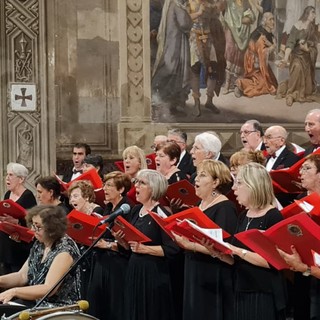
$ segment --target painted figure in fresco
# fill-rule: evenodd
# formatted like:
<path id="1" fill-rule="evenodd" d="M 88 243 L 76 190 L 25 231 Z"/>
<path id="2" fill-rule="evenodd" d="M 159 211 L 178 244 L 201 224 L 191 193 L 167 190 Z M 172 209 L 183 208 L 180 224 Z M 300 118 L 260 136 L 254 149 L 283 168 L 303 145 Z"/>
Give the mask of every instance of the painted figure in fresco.
<path id="1" fill-rule="evenodd" d="M 158 45 L 157 40 L 158 30 L 160 23 L 161 19 L 161 15 L 164 2 L 164 0 L 150 0 L 150 41 L 151 61 L 151 70 L 152 70 L 156 57 Z"/>
<path id="2" fill-rule="evenodd" d="M 189 0 L 189 9 L 190 15 L 193 21 L 193 25 L 190 34 L 191 66 L 191 81 L 192 95 L 194 99 L 195 107 L 195 115 L 200 117 L 200 78 L 201 70 L 204 70 L 205 81 L 207 88 L 206 92 L 207 98 L 205 107 L 215 113 L 220 113 L 219 109 L 214 105 L 212 101 L 215 94 L 218 96 L 225 77 L 225 59 L 224 57 L 225 41 L 222 24 L 219 19 L 220 1 L 196 0 Z"/>
<path id="3" fill-rule="evenodd" d="M 315 69 L 317 56 L 318 52 L 317 48 L 317 44 L 319 40 L 319 26 L 317 30 L 315 23 L 315 8 L 312 6 L 307 6 L 304 10 L 302 15 L 298 22 L 295 23 L 292 28 L 286 45 L 285 55 L 279 66 L 282 67 L 289 66 L 289 79 L 279 85 L 277 97 L 285 97 L 287 106 L 291 106 L 295 101 L 302 102 L 309 102 L 313 101 L 312 95 L 316 93 Z"/>
<path id="4" fill-rule="evenodd" d="M 251 26 L 256 19 L 254 15 L 249 2 L 245 0 L 226 0 L 227 6 L 223 17 L 223 21 L 225 28 L 225 34 L 226 46 L 225 50 L 226 66 L 226 79 L 223 93 L 227 94 L 233 86 L 235 81 L 238 77 L 243 75 L 244 67 L 244 54 L 249 42 L 251 30 Z"/>
<path id="5" fill-rule="evenodd" d="M 250 97 L 257 96 L 264 94 L 270 94 L 275 95 L 277 88 L 277 80 L 268 62 L 270 57 L 275 51 L 276 45 L 272 31 L 274 30 L 275 23 L 273 14 L 270 11 L 263 14 L 261 25 L 251 34 L 249 44 L 244 57 L 244 65 L 245 73 L 243 78 L 239 78 L 236 82 L 236 86 L 234 92 L 236 97 L 243 95 Z"/>
<path id="6" fill-rule="evenodd" d="M 280 53 L 279 54 L 281 58 L 283 58 L 285 53 L 286 43 L 293 25 L 298 21 L 302 14 L 305 7 L 309 5 L 314 5 L 315 0 L 287 0 L 286 7 L 286 18 L 283 29 L 281 39 Z"/>
<path id="7" fill-rule="evenodd" d="M 189 35 L 192 25 L 192 21 L 188 11 L 184 0 L 166 0 L 163 7 L 162 13 L 162 17 L 159 28 L 157 37 L 158 43 L 158 48 L 157 55 L 153 71 L 152 86 L 154 102 L 160 105 L 164 103 L 169 105 L 171 111 L 176 112 L 178 105 L 184 108 L 190 89 L 189 81 L 190 77 L 190 58 Z"/>

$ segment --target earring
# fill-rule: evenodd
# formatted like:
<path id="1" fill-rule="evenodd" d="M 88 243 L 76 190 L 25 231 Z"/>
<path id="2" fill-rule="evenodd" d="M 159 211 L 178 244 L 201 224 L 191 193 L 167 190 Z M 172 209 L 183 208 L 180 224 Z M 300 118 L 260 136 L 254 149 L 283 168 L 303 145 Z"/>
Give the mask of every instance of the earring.
<path id="1" fill-rule="evenodd" d="M 217 193 L 214 189 L 211 194 L 213 198 L 214 196 L 214 199 L 217 195 Z"/>

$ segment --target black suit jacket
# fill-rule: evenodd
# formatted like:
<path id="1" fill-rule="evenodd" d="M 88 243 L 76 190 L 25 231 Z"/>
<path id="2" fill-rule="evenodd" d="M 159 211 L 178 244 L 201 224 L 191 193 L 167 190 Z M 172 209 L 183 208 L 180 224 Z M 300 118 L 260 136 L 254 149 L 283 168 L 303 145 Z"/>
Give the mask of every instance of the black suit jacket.
<path id="1" fill-rule="evenodd" d="M 291 166 L 301 159 L 300 158 L 300 157 L 291 151 L 286 147 L 285 148 L 277 158 L 272 168 L 272 170 L 282 169 L 283 168 L 287 168 Z"/>
<path id="2" fill-rule="evenodd" d="M 195 166 L 193 165 L 193 161 L 191 155 L 187 151 L 181 160 L 178 166 L 179 169 L 188 176 L 191 176 L 196 170 Z"/>
<path id="3" fill-rule="evenodd" d="M 272 170 L 287 168 L 291 166 L 301 159 L 300 158 L 300 157 L 291 151 L 286 147 L 285 148 L 280 154 L 277 158 L 272 168 Z M 284 207 L 292 203 L 297 196 L 297 194 L 279 193 L 275 195 L 277 196 L 276 197 L 283 207 Z"/>
<path id="4" fill-rule="evenodd" d="M 310 154 L 314 152 L 315 146 L 313 145 L 309 146 L 304 152 L 303 157 L 305 157 Z"/>

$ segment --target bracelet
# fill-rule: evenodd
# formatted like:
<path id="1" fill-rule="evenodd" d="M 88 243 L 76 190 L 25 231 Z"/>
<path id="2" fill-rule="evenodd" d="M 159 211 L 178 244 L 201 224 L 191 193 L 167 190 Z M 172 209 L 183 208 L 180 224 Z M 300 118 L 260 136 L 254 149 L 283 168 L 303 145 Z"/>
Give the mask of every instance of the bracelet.
<path id="1" fill-rule="evenodd" d="M 248 250 L 244 249 L 241 251 L 241 257 L 243 260 L 248 252 Z"/>

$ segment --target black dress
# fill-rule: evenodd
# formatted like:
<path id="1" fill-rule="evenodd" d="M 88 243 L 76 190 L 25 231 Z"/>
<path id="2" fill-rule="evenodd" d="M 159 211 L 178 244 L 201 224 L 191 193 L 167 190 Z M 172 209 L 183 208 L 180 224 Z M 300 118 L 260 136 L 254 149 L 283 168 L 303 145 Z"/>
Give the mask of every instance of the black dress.
<path id="1" fill-rule="evenodd" d="M 129 252 L 122 250 L 120 245 L 118 252 L 106 249 L 95 248 L 92 258 L 91 273 L 89 284 L 87 301 L 88 300 L 90 307 L 88 313 L 96 318 L 101 319 L 124 320 L 124 308 L 123 310 L 124 300 L 125 280 L 127 267 L 129 258 Z M 122 204 L 127 203 L 132 207 L 134 205 L 125 197 L 123 197 L 114 210 L 118 209 Z M 107 241 L 113 242 L 114 238 L 109 230 L 104 234 L 104 239 Z M 106 206 L 104 213 L 105 216 L 112 213 L 112 206 L 109 202 Z M 130 215 L 123 216 L 128 220 L 130 219 Z"/>
<path id="2" fill-rule="evenodd" d="M 284 320 L 285 316 L 286 300 L 287 300 L 285 280 L 281 272 L 272 268 L 269 269 L 253 265 L 238 257 L 235 257 L 235 316 L 234 320 L 246 320 L 250 319 L 269 320 Z M 246 212 L 242 213 L 239 219 L 236 233 L 251 229 L 255 229 L 266 230 L 283 219 L 281 213 L 275 208 L 268 211 L 264 216 L 251 219 L 246 216 Z M 234 240 L 235 245 L 247 249 L 251 250 L 245 246 L 240 241 Z"/>
<path id="3" fill-rule="evenodd" d="M 224 320 L 234 320 L 233 309 L 233 301 L 234 303 L 232 276 L 232 267 L 216 258 L 212 258 L 211 256 L 197 252 L 186 251 L 185 260 L 184 302 L 183 311 L 183 320 L 205 319 Z M 232 235 L 235 231 L 237 222 L 236 207 L 229 199 L 216 204 L 204 211 L 206 215 L 223 229 Z"/>
<path id="4" fill-rule="evenodd" d="M 145 245 L 161 245 L 164 252 L 164 257 L 155 256 L 144 254 L 132 253 L 129 260 L 126 280 L 125 301 L 125 315 L 124 320 L 170 320 L 174 319 L 174 311 L 168 264 L 168 258 L 172 257 L 180 250 L 170 238 L 148 214 L 141 217 L 138 216 L 142 205 L 137 205 L 132 210 L 132 218 L 131 222 L 134 226 L 151 239 L 150 242 L 145 243 Z M 155 211 L 159 208 L 157 206 L 151 210 Z M 161 210 L 165 211 L 162 207 Z"/>
<path id="5" fill-rule="evenodd" d="M 3 265 L 3 273 L 9 273 L 14 272 L 19 270 L 27 259 L 29 254 L 30 249 L 32 244 L 29 244 L 25 242 L 18 242 L 11 240 L 7 234 L 3 232 L 0 232 L 0 261 Z M 16 203 L 26 209 L 30 209 L 36 205 L 36 200 L 33 194 L 30 190 L 26 189 L 22 194 L 17 200 Z M 4 196 L 4 200 L 9 199 L 10 197 L 11 191 L 7 191 Z M 24 219 L 19 220 L 20 225 L 26 226 L 26 223 Z"/>

